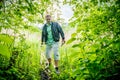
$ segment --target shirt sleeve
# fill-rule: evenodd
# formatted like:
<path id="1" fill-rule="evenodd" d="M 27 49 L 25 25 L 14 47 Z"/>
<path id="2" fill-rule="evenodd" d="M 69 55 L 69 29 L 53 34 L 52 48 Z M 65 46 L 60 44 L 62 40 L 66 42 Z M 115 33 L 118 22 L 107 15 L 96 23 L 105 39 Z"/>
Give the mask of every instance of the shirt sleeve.
<path id="1" fill-rule="evenodd" d="M 64 39 L 65 39 L 64 33 L 61 26 L 57 23 L 58 29 L 59 32 L 63 40 Z"/>
<path id="2" fill-rule="evenodd" d="M 45 40 L 44 29 L 45 24 L 42 28 L 41 40 L 41 42 L 44 42 Z"/>

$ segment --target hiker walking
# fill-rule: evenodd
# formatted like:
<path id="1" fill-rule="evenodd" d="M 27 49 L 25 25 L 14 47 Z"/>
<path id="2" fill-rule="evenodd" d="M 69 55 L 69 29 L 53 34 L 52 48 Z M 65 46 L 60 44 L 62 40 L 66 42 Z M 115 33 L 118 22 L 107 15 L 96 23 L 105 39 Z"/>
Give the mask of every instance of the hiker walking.
<path id="1" fill-rule="evenodd" d="M 47 15 L 45 16 L 46 22 L 43 27 L 42 31 L 41 44 L 42 46 L 45 41 L 46 47 L 46 52 L 45 52 L 47 60 L 48 60 L 49 64 L 50 67 L 51 63 L 51 50 L 53 50 L 54 54 L 54 60 L 56 73 L 59 73 L 58 64 L 60 57 L 59 50 L 59 46 L 60 34 L 62 38 L 62 44 L 66 43 L 65 42 L 65 38 L 64 33 L 61 27 L 57 22 L 53 22 L 51 19 L 51 15 Z"/>

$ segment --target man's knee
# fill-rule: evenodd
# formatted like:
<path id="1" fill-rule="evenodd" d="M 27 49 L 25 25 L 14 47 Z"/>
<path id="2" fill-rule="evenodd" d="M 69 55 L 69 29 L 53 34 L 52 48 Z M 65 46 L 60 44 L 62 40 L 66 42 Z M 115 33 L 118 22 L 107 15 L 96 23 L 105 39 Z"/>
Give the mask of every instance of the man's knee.
<path id="1" fill-rule="evenodd" d="M 54 60 L 59 60 L 60 59 L 59 52 L 55 53 L 54 54 Z"/>

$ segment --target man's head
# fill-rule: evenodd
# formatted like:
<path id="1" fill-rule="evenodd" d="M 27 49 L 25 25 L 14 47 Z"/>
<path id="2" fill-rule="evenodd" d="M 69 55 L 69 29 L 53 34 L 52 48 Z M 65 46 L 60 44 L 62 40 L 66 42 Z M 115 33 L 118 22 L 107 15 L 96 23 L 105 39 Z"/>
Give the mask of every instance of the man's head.
<path id="1" fill-rule="evenodd" d="M 51 22 L 51 15 L 47 15 L 45 16 L 47 23 L 49 23 Z"/>

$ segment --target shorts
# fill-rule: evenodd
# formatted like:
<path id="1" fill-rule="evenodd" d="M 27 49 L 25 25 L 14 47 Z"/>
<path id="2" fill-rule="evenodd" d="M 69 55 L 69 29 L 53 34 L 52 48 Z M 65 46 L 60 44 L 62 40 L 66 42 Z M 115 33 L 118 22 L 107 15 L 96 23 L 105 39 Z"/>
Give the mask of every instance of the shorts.
<path id="1" fill-rule="evenodd" d="M 53 50 L 54 56 L 54 60 L 59 60 L 60 59 L 59 50 L 59 42 L 54 42 L 54 43 L 50 45 L 46 44 L 46 57 L 47 59 L 51 58 L 51 50 Z"/>

